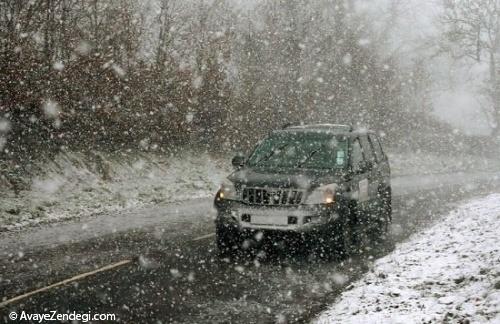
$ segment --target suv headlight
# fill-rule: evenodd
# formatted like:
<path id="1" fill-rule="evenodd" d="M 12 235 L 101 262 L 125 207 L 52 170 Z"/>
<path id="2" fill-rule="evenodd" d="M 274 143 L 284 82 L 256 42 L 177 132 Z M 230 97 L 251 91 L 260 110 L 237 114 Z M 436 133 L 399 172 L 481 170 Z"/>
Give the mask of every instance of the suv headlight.
<path id="1" fill-rule="evenodd" d="M 232 182 L 227 181 L 222 183 L 220 188 L 217 193 L 216 198 L 218 200 L 237 200 L 238 198 L 238 194 L 234 185 Z"/>
<path id="2" fill-rule="evenodd" d="M 337 185 L 334 184 L 330 185 L 325 185 L 318 188 L 312 191 L 307 198 L 305 202 L 305 204 L 333 204 L 335 201 L 335 196 L 336 186 Z"/>

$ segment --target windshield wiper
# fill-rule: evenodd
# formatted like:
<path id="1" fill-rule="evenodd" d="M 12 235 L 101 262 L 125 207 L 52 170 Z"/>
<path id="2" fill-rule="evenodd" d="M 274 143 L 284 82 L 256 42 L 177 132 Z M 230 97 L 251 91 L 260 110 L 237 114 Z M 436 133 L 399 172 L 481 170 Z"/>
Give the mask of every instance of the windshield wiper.
<path id="1" fill-rule="evenodd" d="M 316 153 L 320 150 L 315 150 L 311 152 L 306 159 L 301 162 L 295 167 L 299 168 L 302 168 Z"/>
<path id="2" fill-rule="evenodd" d="M 266 156 L 256 162 L 255 165 L 258 165 L 259 163 L 267 161 L 278 152 L 280 152 L 290 144 L 286 144 L 282 146 L 275 150 L 273 150 Z"/>

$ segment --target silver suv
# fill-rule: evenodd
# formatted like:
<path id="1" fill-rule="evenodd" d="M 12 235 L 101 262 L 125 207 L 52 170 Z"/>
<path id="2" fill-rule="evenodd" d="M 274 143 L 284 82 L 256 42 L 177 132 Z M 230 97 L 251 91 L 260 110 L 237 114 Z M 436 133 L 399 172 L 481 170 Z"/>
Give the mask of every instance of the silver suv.
<path id="1" fill-rule="evenodd" d="M 273 132 L 259 143 L 248 157 L 240 155 L 233 158 L 234 171 L 221 186 L 214 200 L 217 216 L 215 223 L 217 245 L 222 255 L 228 255 L 252 243 L 284 236 L 298 238 L 297 244 L 317 248 L 326 253 L 336 252 L 350 255 L 364 236 L 379 240 L 386 236 L 391 217 L 391 193 L 389 164 L 376 133 L 369 131 L 355 131 L 351 126 L 323 124 L 318 125 L 293 126 Z"/>

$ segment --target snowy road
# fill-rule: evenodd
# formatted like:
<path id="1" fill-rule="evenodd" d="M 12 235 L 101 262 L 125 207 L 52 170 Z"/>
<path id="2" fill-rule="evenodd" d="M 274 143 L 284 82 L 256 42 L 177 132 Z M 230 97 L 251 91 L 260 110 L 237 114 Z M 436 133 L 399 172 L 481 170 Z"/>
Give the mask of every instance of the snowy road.
<path id="1" fill-rule="evenodd" d="M 103 215 L 77 222 L 61 223 L 39 228 L 31 228 L 21 233 L 3 233 L 1 237 L 0 290 L 4 300 L 53 283 L 121 260 L 130 259 L 135 261 L 111 271 L 99 273 L 72 284 L 50 290 L 11 304 L 0 310 L 0 319 L 11 310 L 37 311 L 43 308 L 56 310 L 114 312 L 125 322 L 153 322 L 156 318 L 167 322 L 196 322 L 219 321 L 244 322 L 272 322 L 279 318 L 295 322 L 307 321 L 333 301 L 348 283 L 362 275 L 368 268 L 370 258 L 356 257 L 350 262 L 311 260 L 301 255 L 282 257 L 280 253 L 256 262 L 251 258 L 242 258 L 228 263 L 217 259 L 211 234 L 213 230 L 213 213 L 210 199 L 200 199 L 189 202 L 130 211 L 115 215 Z M 400 241 L 442 215 L 461 199 L 498 189 L 498 174 L 478 173 L 470 174 L 436 175 L 424 177 L 402 177 L 393 179 L 393 188 L 395 193 L 393 234 L 396 241 Z M 375 258 L 383 256 L 387 251 L 374 251 Z"/>

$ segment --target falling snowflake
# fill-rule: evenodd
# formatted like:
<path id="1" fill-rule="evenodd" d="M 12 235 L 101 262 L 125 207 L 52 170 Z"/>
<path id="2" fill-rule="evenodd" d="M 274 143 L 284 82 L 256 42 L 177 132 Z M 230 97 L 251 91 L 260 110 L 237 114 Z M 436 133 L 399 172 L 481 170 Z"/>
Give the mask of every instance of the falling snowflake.
<path id="1" fill-rule="evenodd" d="M 89 42 L 85 41 L 80 41 L 78 45 L 75 50 L 78 54 L 83 55 L 87 55 L 90 51 L 92 47 Z"/>
<path id="2" fill-rule="evenodd" d="M 197 89 L 201 88 L 201 87 L 203 84 L 203 78 L 200 76 L 196 77 L 192 82 L 192 84 L 193 88 Z"/>
<path id="3" fill-rule="evenodd" d="M 352 62 L 352 57 L 350 53 L 346 53 L 348 54 L 344 55 L 343 60 L 342 59 L 344 65 L 350 66 Z"/>
<path id="4" fill-rule="evenodd" d="M 0 119 L 0 133 L 6 133 L 10 131 L 11 129 L 11 124 L 9 120 L 4 119 Z"/>
<path id="5" fill-rule="evenodd" d="M 58 103 L 50 99 L 49 99 L 45 101 L 42 106 L 43 111 L 46 117 L 51 118 L 53 119 L 58 118 L 60 111 Z"/>
<path id="6" fill-rule="evenodd" d="M 53 66 L 54 70 L 61 71 L 64 69 L 64 65 L 62 61 L 58 61 L 53 64 Z"/>
<path id="7" fill-rule="evenodd" d="M 112 64 L 111 67 L 116 75 L 121 78 L 125 76 L 126 75 L 126 71 L 120 66 L 116 64 Z"/>

